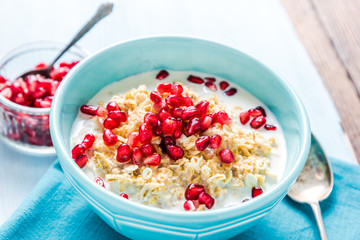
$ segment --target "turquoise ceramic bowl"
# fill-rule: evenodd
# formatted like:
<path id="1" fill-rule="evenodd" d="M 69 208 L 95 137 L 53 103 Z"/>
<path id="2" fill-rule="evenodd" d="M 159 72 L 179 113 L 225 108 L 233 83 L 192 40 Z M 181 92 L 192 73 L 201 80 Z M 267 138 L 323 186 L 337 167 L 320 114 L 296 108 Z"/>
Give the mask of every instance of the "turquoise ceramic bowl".
<path id="1" fill-rule="evenodd" d="M 133 239 L 224 239 L 232 237 L 240 233 L 255 224 L 257 220 L 266 215 L 287 193 L 299 174 L 307 158 L 310 142 L 310 131 L 307 115 L 300 100 L 291 87 L 264 65 L 245 54 L 237 50 L 215 43 L 197 39 L 177 37 L 156 37 L 136 40 L 117 44 L 100 51 L 81 62 L 71 71 L 58 89 L 52 105 L 50 121 L 52 139 L 62 167 L 67 178 L 78 191 L 92 206 L 94 210 L 104 221 L 121 234 Z M 239 206 L 201 212 L 178 212 L 145 206 L 122 198 L 99 186 L 87 177 L 71 158 L 69 143 L 70 131 L 80 105 L 84 104 L 102 88 L 113 82 L 138 73 L 160 69 L 165 69 L 185 71 L 193 70 L 218 76 L 236 83 L 254 95 L 267 105 L 276 116 L 283 128 L 287 146 L 287 153 L 286 172 L 283 178 L 275 187 L 256 198 Z"/>

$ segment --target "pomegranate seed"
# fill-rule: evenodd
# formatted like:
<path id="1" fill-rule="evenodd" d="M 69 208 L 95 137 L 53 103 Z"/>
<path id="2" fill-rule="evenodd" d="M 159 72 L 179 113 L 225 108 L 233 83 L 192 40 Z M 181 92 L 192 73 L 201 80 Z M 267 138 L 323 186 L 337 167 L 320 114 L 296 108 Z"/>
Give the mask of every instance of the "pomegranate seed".
<path id="1" fill-rule="evenodd" d="M 163 84 L 159 84 L 157 87 L 157 91 L 161 94 L 166 93 L 170 93 L 172 85 L 173 84 L 167 83 L 161 83 Z"/>
<path id="2" fill-rule="evenodd" d="M 22 93 L 18 93 L 17 95 L 12 98 L 12 101 L 20 105 L 24 105 L 26 101 L 26 100 L 23 94 Z M 41 99 L 36 99 L 39 100 L 41 103 Z M 49 107 L 51 106 L 46 106 Z"/>
<path id="3" fill-rule="evenodd" d="M 169 157 L 173 160 L 177 160 L 182 158 L 184 156 L 184 152 L 182 148 L 174 145 L 168 145 L 167 148 L 167 153 Z"/>
<path id="4" fill-rule="evenodd" d="M 198 200 L 199 196 L 202 192 L 205 192 L 205 189 L 203 185 L 197 184 L 190 184 L 187 188 L 184 194 L 185 198 L 185 199 L 190 200 Z"/>
<path id="5" fill-rule="evenodd" d="M 248 110 L 248 111 L 251 117 L 257 117 L 262 116 L 262 112 L 260 110 L 256 109 L 252 109 Z"/>
<path id="6" fill-rule="evenodd" d="M 220 160 L 225 163 L 232 163 L 234 161 L 234 157 L 232 151 L 228 149 L 224 149 L 219 152 L 219 154 Z"/>
<path id="7" fill-rule="evenodd" d="M 105 188 L 105 183 L 102 178 L 98 177 L 94 178 L 94 181 L 99 185 Z"/>
<path id="8" fill-rule="evenodd" d="M 97 116 L 101 117 L 105 117 L 108 113 L 108 112 L 105 108 L 93 106 L 91 105 L 83 105 L 80 107 L 80 111 L 85 114 L 93 116 L 97 115 Z"/>
<path id="9" fill-rule="evenodd" d="M 181 118 L 184 120 L 189 120 L 193 118 L 197 115 L 198 115 L 198 111 L 196 107 L 192 106 L 190 106 L 188 107 L 183 110 Z"/>
<path id="10" fill-rule="evenodd" d="M 150 142 L 153 136 L 152 130 L 150 125 L 148 123 L 144 123 L 140 125 L 139 130 L 139 141 L 142 143 L 146 143 Z"/>
<path id="11" fill-rule="evenodd" d="M 60 68 L 52 70 L 49 75 L 50 75 L 50 78 L 57 81 L 62 81 L 65 76 L 69 71 L 70 69 L 66 67 L 60 67 Z"/>
<path id="12" fill-rule="evenodd" d="M 156 79 L 161 80 L 162 80 L 168 76 L 170 74 L 165 70 L 160 70 L 156 77 Z"/>
<path id="13" fill-rule="evenodd" d="M 161 130 L 164 135 L 172 135 L 174 132 L 177 126 L 177 122 L 175 118 L 171 117 L 166 118 L 161 124 Z"/>
<path id="14" fill-rule="evenodd" d="M 114 120 L 110 118 L 106 118 L 103 123 L 104 128 L 107 129 L 112 129 L 116 128 L 120 126 L 120 123 L 119 123 Z"/>
<path id="15" fill-rule="evenodd" d="M 204 82 L 205 81 L 201 78 L 196 76 L 190 75 L 187 79 L 188 81 L 198 84 L 203 84 Z"/>
<path id="16" fill-rule="evenodd" d="M 116 144 L 118 140 L 117 136 L 111 131 L 113 130 L 107 129 L 106 129 L 103 134 L 103 140 L 106 145 L 111 146 Z"/>
<path id="17" fill-rule="evenodd" d="M 210 82 L 216 82 L 216 79 L 213 77 L 205 77 L 205 81 L 206 80 Z"/>
<path id="18" fill-rule="evenodd" d="M 222 139 L 222 137 L 218 134 L 214 134 L 216 135 L 212 135 L 210 139 L 210 144 L 211 148 L 216 149 L 219 147 L 220 147 Z"/>
<path id="19" fill-rule="evenodd" d="M 171 89 L 170 93 L 174 95 L 178 95 L 178 96 L 182 94 L 183 90 L 183 87 L 179 84 L 173 84 L 171 88 Z"/>
<path id="20" fill-rule="evenodd" d="M 180 106 L 181 105 L 181 101 L 179 97 L 176 95 L 169 95 L 165 100 L 168 106 L 173 107 L 171 108 L 176 108 Z"/>
<path id="21" fill-rule="evenodd" d="M 201 122 L 199 118 L 194 118 L 192 119 L 191 119 L 189 123 L 187 125 L 187 132 L 189 136 L 193 135 L 197 133 L 201 130 Z"/>
<path id="22" fill-rule="evenodd" d="M 138 145 L 139 141 L 139 133 L 137 132 L 131 132 L 128 137 L 127 142 L 128 145 L 132 148 L 133 148 Z"/>
<path id="23" fill-rule="evenodd" d="M 45 96 L 47 92 L 45 88 L 41 87 L 40 87 L 35 90 L 37 91 L 32 92 L 31 96 L 33 99 L 37 99 L 45 97 Z M 13 91 L 14 93 L 14 88 Z"/>
<path id="24" fill-rule="evenodd" d="M 219 83 L 220 89 L 224 91 L 229 85 L 229 83 L 225 81 L 222 81 Z"/>
<path id="25" fill-rule="evenodd" d="M 156 126 L 158 122 L 158 118 L 156 114 L 151 112 L 147 113 L 146 113 L 144 117 L 144 122 L 148 123 L 151 127 L 155 127 Z"/>
<path id="26" fill-rule="evenodd" d="M 82 142 L 83 147 L 84 145 L 85 150 L 89 150 L 92 146 L 95 140 L 95 136 L 92 134 L 86 134 Z"/>
<path id="27" fill-rule="evenodd" d="M 266 121 L 266 118 L 262 116 L 261 117 L 257 117 L 253 119 L 250 123 L 250 126 L 255 129 L 258 129 L 264 125 L 265 125 Z"/>
<path id="28" fill-rule="evenodd" d="M 160 146 L 164 154 L 165 153 L 167 152 L 167 146 L 170 145 L 176 145 L 176 141 L 174 137 L 170 136 L 167 136 L 163 137 L 159 146 Z"/>
<path id="29" fill-rule="evenodd" d="M 168 118 L 171 117 L 171 114 L 165 110 L 164 109 L 162 110 L 158 113 L 158 117 L 160 121 L 163 121 Z"/>
<path id="30" fill-rule="evenodd" d="M 121 144 L 118 148 L 116 158 L 118 162 L 123 163 L 130 161 L 132 156 L 131 155 L 131 149 L 129 145 L 127 144 Z"/>
<path id="31" fill-rule="evenodd" d="M 267 124 L 265 124 L 264 128 L 267 130 L 273 130 L 273 131 L 277 129 L 277 127 L 273 125 Z"/>
<path id="32" fill-rule="evenodd" d="M 158 121 L 156 127 L 155 125 L 152 129 L 153 131 L 153 135 L 157 136 L 161 136 L 162 134 L 161 127 L 161 123 L 162 122 Z"/>
<path id="33" fill-rule="evenodd" d="M 194 203 L 196 202 L 192 200 L 189 200 L 185 201 L 185 202 L 183 206 L 186 211 L 196 211 L 198 207 L 196 203 Z"/>
<path id="34" fill-rule="evenodd" d="M 240 118 L 240 122 L 244 125 L 250 120 L 250 113 L 248 112 L 241 112 L 239 118 Z"/>
<path id="35" fill-rule="evenodd" d="M 161 161 L 161 157 L 160 154 L 153 154 L 145 158 L 144 162 L 146 165 L 157 166 L 159 165 Z"/>
<path id="36" fill-rule="evenodd" d="M 206 116 L 209 106 L 209 102 L 204 100 L 200 102 L 196 105 L 196 109 L 198 110 L 198 115 L 200 119 L 204 118 Z"/>
<path id="37" fill-rule="evenodd" d="M 232 119 L 229 116 L 225 111 L 219 111 L 218 113 L 217 111 L 216 117 L 217 121 L 222 125 L 226 124 L 227 125 L 231 124 L 232 123 Z"/>
<path id="38" fill-rule="evenodd" d="M 72 150 L 72 158 L 75 159 L 80 156 L 84 154 L 85 153 L 85 149 L 83 145 L 81 144 L 77 144 Z"/>
<path id="39" fill-rule="evenodd" d="M 81 168 L 82 168 L 87 164 L 88 160 L 87 156 L 85 155 L 81 155 L 79 156 L 75 159 L 75 163 Z"/>
<path id="40" fill-rule="evenodd" d="M 202 136 L 198 138 L 195 142 L 196 148 L 199 150 L 197 151 L 202 151 L 206 149 L 209 145 L 210 141 L 210 137 L 206 135 L 204 136 Z"/>
<path id="41" fill-rule="evenodd" d="M 256 109 L 261 111 L 262 112 L 262 116 L 266 117 L 267 116 L 264 108 L 260 106 L 259 106 L 254 109 Z"/>
<path id="42" fill-rule="evenodd" d="M 141 151 L 142 153 L 145 157 L 150 155 L 154 153 L 155 151 L 155 150 L 152 144 L 145 144 L 141 146 Z"/>
<path id="43" fill-rule="evenodd" d="M 216 85 L 212 82 L 206 82 L 205 85 L 206 87 L 210 89 L 210 90 L 215 92 L 216 90 L 217 92 L 217 88 Z"/>
<path id="44" fill-rule="evenodd" d="M 39 63 L 39 64 L 35 66 L 35 70 L 43 69 L 48 67 L 48 65 L 44 63 Z"/>
<path id="45" fill-rule="evenodd" d="M 155 103 L 160 103 L 162 101 L 162 97 L 160 95 L 157 91 L 152 91 L 150 94 L 150 100 Z"/>
<path id="46" fill-rule="evenodd" d="M 204 192 L 202 192 L 201 194 L 200 192 L 199 199 L 199 203 L 201 204 L 205 204 L 206 208 L 211 209 L 213 206 L 215 202 L 214 198 L 213 198 L 208 194 Z"/>
<path id="47" fill-rule="evenodd" d="M 127 194 L 126 193 L 122 193 L 121 192 L 120 197 L 127 199 L 129 198 Z"/>
<path id="48" fill-rule="evenodd" d="M 120 110 L 120 108 L 116 102 L 112 101 L 108 103 L 106 107 L 106 108 L 108 111 L 108 112 L 112 111 L 116 111 Z"/>
<path id="49" fill-rule="evenodd" d="M 263 189 L 262 191 L 261 187 L 256 186 L 252 188 L 252 198 L 254 198 L 262 194 L 263 193 Z"/>
<path id="50" fill-rule="evenodd" d="M 107 117 L 113 119 L 116 123 L 120 124 L 121 122 L 125 122 L 127 121 L 127 117 L 126 113 L 118 110 L 114 111 L 112 111 L 106 116 L 109 116 Z"/>
<path id="51" fill-rule="evenodd" d="M 163 101 L 159 103 L 154 103 L 153 108 L 156 112 L 158 112 L 167 108 L 167 106 L 166 102 Z"/>
<path id="52" fill-rule="evenodd" d="M 44 108 L 50 108 L 51 106 L 52 101 L 52 97 L 48 97 L 50 96 L 46 97 L 43 99 L 37 99 L 34 101 L 34 105 L 35 107 Z"/>
<path id="53" fill-rule="evenodd" d="M 182 131 L 183 127 L 183 123 L 181 119 L 177 119 L 176 122 L 177 124 L 175 130 L 173 134 L 174 138 L 176 139 L 180 138 L 183 132 Z"/>
<path id="54" fill-rule="evenodd" d="M 11 99 L 12 95 L 12 91 L 10 87 L 5 87 L 0 93 L 2 96 L 8 99 Z"/>
<path id="55" fill-rule="evenodd" d="M 236 94 L 237 90 L 236 88 L 232 88 L 226 91 L 225 90 L 225 94 L 228 96 L 231 96 L 235 94 Z"/>
<path id="56" fill-rule="evenodd" d="M 183 93 L 180 97 L 181 102 L 181 106 L 190 107 L 188 106 L 193 106 L 193 102 L 191 98 L 188 96 L 184 94 Z"/>
<path id="57" fill-rule="evenodd" d="M 213 119 L 210 115 L 208 115 L 204 117 L 201 122 L 201 131 L 205 132 L 203 131 L 205 131 L 211 126 Z"/>
<path id="58" fill-rule="evenodd" d="M 140 165 L 142 163 L 143 159 L 143 154 L 139 147 L 134 147 L 132 150 L 131 159 L 133 164 L 138 165 Z"/>
<path id="59" fill-rule="evenodd" d="M 179 108 L 175 108 L 172 112 L 172 116 L 175 118 L 181 118 L 183 111 L 183 109 Z"/>

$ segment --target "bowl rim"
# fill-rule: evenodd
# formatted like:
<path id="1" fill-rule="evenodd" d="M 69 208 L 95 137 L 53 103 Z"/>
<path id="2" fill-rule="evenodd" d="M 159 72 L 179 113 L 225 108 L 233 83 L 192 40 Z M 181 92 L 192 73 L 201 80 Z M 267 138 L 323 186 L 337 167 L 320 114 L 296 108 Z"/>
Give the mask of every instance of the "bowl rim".
<path id="1" fill-rule="evenodd" d="M 160 36 L 150 36 L 134 38 L 112 44 L 99 50 L 76 65 L 68 75 L 64 78 L 62 86 L 59 87 L 54 97 L 50 115 L 50 128 L 55 150 L 60 151 L 63 158 L 59 158 L 60 164 L 69 171 L 66 175 L 70 175 L 78 182 L 78 178 L 86 182 L 89 187 L 97 193 L 101 193 L 107 198 L 107 202 L 120 202 L 123 208 L 135 208 L 144 215 L 150 214 L 156 217 L 156 214 L 166 214 L 167 216 L 176 217 L 183 219 L 190 216 L 193 221 L 199 220 L 214 215 L 231 213 L 245 208 L 244 213 L 249 213 L 255 210 L 260 210 L 261 206 L 271 203 L 272 196 L 278 196 L 276 203 L 278 203 L 287 193 L 301 171 L 306 161 L 310 146 L 310 139 L 311 134 L 309 122 L 305 108 L 299 97 L 289 83 L 285 81 L 274 71 L 258 60 L 250 55 L 245 53 L 240 50 L 215 41 L 206 40 L 201 38 L 197 38 L 184 36 L 176 36 L 162 35 Z M 285 88 L 298 107 L 301 117 L 300 122 L 303 127 L 300 133 L 300 146 L 298 150 L 297 159 L 289 173 L 283 175 L 282 179 L 272 188 L 260 196 L 242 204 L 224 208 L 207 211 L 198 211 L 194 212 L 188 211 L 176 211 L 149 206 L 122 198 L 113 192 L 98 186 L 95 182 L 90 179 L 76 164 L 70 156 L 70 151 L 62 144 L 60 126 L 60 102 L 65 90 L 71 83 L 69 79 L 73 79 L 83 66 L 97 59 L 97 57 L 105 54 L 115 48 L 120 46 L 124 47 L 128 44 L 141 44 L 153 41 L 163 41 L 161 40 L 174 41 L 190 42 L 198 44 L 205 44 L 212 47 L 230 51 L 234 54 L 240 55 L 248 61 L 251 61 L 267 71 Z M 104 207 L 103 202 L 100 206 Z M 286 192 L 284 193 L 284 187 Z"/>

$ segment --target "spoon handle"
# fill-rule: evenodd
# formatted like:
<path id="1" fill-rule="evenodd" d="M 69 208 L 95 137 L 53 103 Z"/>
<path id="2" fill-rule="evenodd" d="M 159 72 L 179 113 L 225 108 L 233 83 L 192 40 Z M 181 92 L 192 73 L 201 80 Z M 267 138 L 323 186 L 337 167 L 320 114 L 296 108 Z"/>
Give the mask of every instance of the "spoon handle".
<path id="1" fill-rule="evenodd" d="M 310 205 L 312 209 L 315 216 L 316 220 L 320 235 L 321 239 L 322 240 L 326 240 L 328 239 L 327 236 L 323 220 L 320 207 L 319 202 L 309 202 L 308 204 Z"/>
<path id="2" fill-rule="evenodd" d="M 97 23 L 103 18 L 110 14 L 112 12 L 113 4 L 112 2 L 107 2 L 109 3 L 105 3 L 101 4 L 96 13 L 87 23 L 77 34 L 72 40 L 62 51 L 55 59 L 51 64 L 49 67 L 51 68 L 61 56 L 79 40 Z"/>

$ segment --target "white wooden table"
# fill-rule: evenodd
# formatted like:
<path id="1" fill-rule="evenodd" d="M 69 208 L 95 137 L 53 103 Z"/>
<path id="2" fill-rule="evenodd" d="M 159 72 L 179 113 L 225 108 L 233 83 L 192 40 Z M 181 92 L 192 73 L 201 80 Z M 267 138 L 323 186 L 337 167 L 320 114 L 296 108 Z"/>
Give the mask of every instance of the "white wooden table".
<path id="1" fill-rule="evenodd" d="M 302 99 L 308 111 L 313 131 L 325 148 L 325 152 L 330 156 L 350 162 L 355 162 L 350 151 L 344 140 L 337 113 L 321 80 L 308 57 L 307 53 L 298 39 L 292 25 L 278 0 L 245 0 L 211 1 L 201 0 L 169 1 L 165 0 L 141 1 L 117 1 L 113 13 L 97 25 L 79 44 L 91 51 L 95 51 L 115 42 L 152 35 L 179 35 L 197 37 L 219 42 L 241 50 L 259 59 L 277 72 L 294 87 Z M 101 1 L 95 0 L 55 0 L 51 1 L 41 0 L 28 1 L 24 0 L 16 1 L 0 1 L 0 54 L 23 43 L 40 40 L 53 40 L 68 41 L 94 12 Z M 36 183 L 55 159 L 49 158 L 30 157 L 8 148 L 0 141 L 0 225 L 4 222 L 26 197 Z M 311 90 L 306 86 L 312 86 Z"/>

